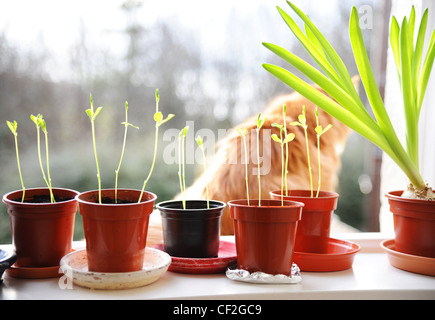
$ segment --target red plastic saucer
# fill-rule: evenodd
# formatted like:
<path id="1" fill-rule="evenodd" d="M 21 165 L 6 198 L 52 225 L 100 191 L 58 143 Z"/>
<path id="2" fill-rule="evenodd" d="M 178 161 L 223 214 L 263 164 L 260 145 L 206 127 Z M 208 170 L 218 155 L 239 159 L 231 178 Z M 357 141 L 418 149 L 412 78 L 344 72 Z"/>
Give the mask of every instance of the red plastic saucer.
<path id="1" fill-rule="evenodd" d="M 421 274 L 435 276 L 435 258 L 426 257 L 413 255 L 400 252 L 395 250 L 395 242 L 394 238 L 389 240 L 385 240 L 381 242 L 381 246 L 387 254 L 390 264 L 395 267 L 403 270 Z"/>
<path id="2" fill-rule="evenodd" d="M 237 259 L 236 248 L 234 242 L 220 241 L 218 256 L 214 258 L 195 258 L 171 257 L 172 261 L 168 269 L 169 271 L 181 273 L 200 274 L 208 274 L 221 273 L 225 272 L 228 267 L 236 263 Z M 158 244 L 153 247 L 155 248 L 164 251 L 164 244 Z"/>
<path id="3" fill-rule="evenodd" d="M 61 266 L 42 267 L 34 268 L 24 267 L 20 267 L 13 265 L 8 269 L 6 271 L 7 275 L 11 277 L 18 278 L 30 279 L 34 279 L 53 278 L 59 277 L 64 274 L 59 272 Z"/>
<path id="4" fill-rule="evenodd" d="M 360 250 L 360 246 L 358 244 L 348 241 L 331 238 L 328 238 L 328 243 L 326 253 L 293 252 L 293 262 L 297 264 L 301 271 L 322 272 L 340 271 L 351 268 L 356 254 Z"/>

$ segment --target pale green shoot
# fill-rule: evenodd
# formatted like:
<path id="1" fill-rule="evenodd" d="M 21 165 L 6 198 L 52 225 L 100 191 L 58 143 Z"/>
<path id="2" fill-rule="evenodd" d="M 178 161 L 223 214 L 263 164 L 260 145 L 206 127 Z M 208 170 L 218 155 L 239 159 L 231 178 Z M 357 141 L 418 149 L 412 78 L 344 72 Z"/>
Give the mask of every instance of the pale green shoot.
<path id="1" fill-rule="evenodd" d="M 20 162 L 18 145 L 18 141 L 17 134 L 18 136 L 17 129 L 17 122 L 14 120 L 13 122 L 7 121 L 7 125 L 13 134 L 14 135 L 15 143 L 16 154 L 18 169 L 23 192 L 22 195 L 22 202 L 24 202 L 25 196 L 25 188 L 22 176 Z"/>
<path id="2" fill-rule="evenodd" d="M 86 109 L 86 113 L 89 117 L 91 122 L 92 135 L 94 154 L 96 163 L 97 173 L 98 186 L 99 194 L 99 201 L 100 205 L 102 203 L 101 194 L 101 179 L 99 166 L 98 159 L 96 143 L 95 132 L 95 120 L 98 115 L 101 111 L 103 107 L 98 107 L 94 112 L 94 108 L 92 94 L 90 94 L 90 109 Z"/>
<path id="3" fill-rule="evenodd" d="M 45 120 L 44 120 L 42 115 L 38 114 L 37 116 L 32 115 L 30 116 L 31 120 L 35 123 L 37 131 L 37 139 L 38 155 L 40 166 L 42 172 L 43 178 L 46 184 L 49 189 L 50 195 L 50 200 L 53 204 L 55 201 L 54 196 L 52 190 L 51 180 L 49 166 L 49 162 L 48 139 L 48 132 L 47 132 Z M 45 137 L 46 151 L 46 156 L 47 170 L 48 180 L 47 178 L 43 167 L 41 154 L 40 137 L 40 130 L 41 128 L 44 133 Z"/>
<path id="4" fill-rule="evenodd" d="M 316 196 L 317 198 L 319 195 L 321 184 L 321 169 L 320 150 L 320 137 L 332 127 L 330 123 L 324 130 L 322 127 L 319 123 L 318 109 L 316 105 L 315 111 L 316 121 L 316 128 L 315 128 L 317 140 L 318 161 L 318 186 Z"/>
<path id="5" fill-rule="evenodd" d="M 427 9 L 423 14 L 414 46 L 415 11 L 412 7 L 410 19 L 404 18 L 400 27 L 394 16 L 391 23 L 390 38 L 396 64 L 399 81 L 403 97 L 406 122 L 406 151 L 400 142 L 385 108 L 372 71 L 362 36 L 357 8 L 353 7 L 351 12 L 349 26 L 349 33 L 354 56 L 359 72 L 373 112 L 374 118 L 369 114 L 354 87 L 349 73 L 341 59 L 333 48 L 323 35 L 305 14 L 293 4 L 288 2 L 293 11 L 303 20 L 305 27 L 305 33 L 300 29 L 292 18 L 278 7 L 281 16 L 294 34 L 321 69 L 323 73 L 300 58 L 280 47 L 269 43 L 263 43 L 266 47 L 289 63 L 326 92 L 325 94 L 316 89 L 287 70 L 268 64 L 262 64 L 266 70 L 310 100 L 328 113 L 372 142 L 390 156 L 408 177 L 412 185 L 418 190 L 424 190 L 426 185 L 419 171 L 418 158 L 418 121 L 422 104 L 435 56 L 435 32 L 434 30 L 427 46 L 427 53 L 423 60 L 423 53 L 424 41 L 428 16 Z"/>
<path id="6" fill-rule="evenodd" d="M 303 128 L 305 137 L 306 144 L 307 160 L 308 169 L 309 173 L 310 183 L 311 197 L 313 197 L 313 183 L 312 170 L 310 156 L 309 147 L 309 143 L 307 133 L 307 129 L 308 127 L 306 121 L 306 115 L 305 106 L 304 104 L 302 108 L 302 112 L 298 117 L 298 121 L 293 122 L 290 124 L 296 126 L 300 126 Z"/>
<path id="7" fill-rule="evenodd" d="M 123 142 L 123 144 L 120 159 L 118 167 L 115 171 L 115 203 L 117 203 L 117 193 L 118 181 L 118 177 L 121 166 L 122 163 L 125 150 L 126 142 L 128 127 L 130 126 L 134 128 L 139 129 L 138 127 L 128 123 L 128 103 L 126 100 L 125 105 L 125 122 L 120 123 L 125 126 Z"/>
<path id="8" fill-rule="evenodd" d="M 237 129 L 237 130 L 242 137 L 244 146 L 245 160 L 245 180 L 246 186 L 247 198 L 248 206 L 250 205 L 249 196 L 249 191 L 248 172 L 248 154 L 247 150 L 246 137 L 247 129 L 245 128 L 242 129 Z"/>
<path id="9" fill-rule="evenodd" d="M 156 111 L 154 115 L 154 119 L 156 123 L 155 126 L 155 139 L 154 154 L 151 168 L 149 173 L 143 184 L 140 196 L 138 202 L 138 203 L 142 201 L 143 194 L 145 190 L 146 185 L 148 182 L 151 176 L 154 169 L 155 164 L 158 145 L 158 141 L 159 127 L 163 124 L 175 116 L 173 114 L 169 114 L 165 119 L 162 114 L 159 110 L 159 92 L 157 88 L 155 92 L 156 104 Z"/>
<path id="10" fill-rule="evenodd" d="M 284 145 L 288 146 L 288 142 L 292 141 L 295 137 L 295 134 L 292 133 L 288 134 L 285 133 L 285 135 L 283 139 L 284 125 L 273 123 L 272 126 L 275 127 L 279 128 L 280 132 L 280 137 L 276 134 L 272 134 L 272 138 L 274 141 L 279 143 L 281 147 L 281 160 L 282 168 L 281 189 L 281 202 L 283 207 L 284 184 L 285 186 L 284 179 L 286 179 L 286 174 L 287 168 L 285 168 L 286 162 L 285 163 L 284 149 Z"/>
<path id="11" fill-rule="evenodd" d="M 257 171 L 258 179 L 259 194 L 258 197 L 259 197 L 258 206 L 261 206 L 261 186 L 260 175 L 261 177 L 260 170 L 260 163 L 259 138 L 259 133 L 261 129 L 261 127 L 264 125 L 266 118 L 267 117 L 261 118 L 261 113 L 258 114 L 257 123 L 256 133 L 257 143 L 257 159 L 258 173 Z"/>
<path id="12" fill-rule="evenodd" d="M 182 196 L 182 200 L 183 208 L 186 209 L 185 189 L 185 140 L 189 127 L 190 126 L 186 126 L 180 131 L 178 139 L 179 141 L 178 155 L 179 157 L 179 171 L 178 171 L 180 186 Z"/>
<path id="13" fill-rule="evenodd" d="M 288 152 L 288 143 L 285 143 L 286 150 L 285 163 L 285 195 L 288 195 L 288 183 L 287 179 L 288 171 L 288 157 L 289 159 Z M 284 103 L 283 108 L 283 124 L 285 136 L 285 139 L 287 139 L 287 135 L 288 135 L 287 131 L 286 122 L 286 106 Z"/>
<path id="14" fill-rule="evenodd" d="M 199 136 L 197 136 L 196 141 L 198 145 L 202 152 L 204 161 L 204 172 L 205 176 L 206 194 L 207 204 L 207 208 L 209 208 L 209 193 L 207 175 L 207 167 L 205 151 L 202 138 Z"/>

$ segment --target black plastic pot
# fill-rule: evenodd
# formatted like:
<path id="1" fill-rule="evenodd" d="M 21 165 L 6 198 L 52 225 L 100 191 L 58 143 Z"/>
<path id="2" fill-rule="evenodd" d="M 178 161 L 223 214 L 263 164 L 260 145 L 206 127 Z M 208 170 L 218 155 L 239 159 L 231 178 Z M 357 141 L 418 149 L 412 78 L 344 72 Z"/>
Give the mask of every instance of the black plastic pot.
<path id="1" fill-rule="evenodd" d="M 206 200 L 186 200 L 186 209 L 183 209 L 182 201 L 174 201 L 161 202 L 156 206 L 160 211 L 162 218 L 164 248 L 165 252 L 174 257 L 201 258 L 209 258 L 218 256 L 220 232 L 221 217 L 226 204 L 223 202 L 210 200 L 208 209 Z"/>

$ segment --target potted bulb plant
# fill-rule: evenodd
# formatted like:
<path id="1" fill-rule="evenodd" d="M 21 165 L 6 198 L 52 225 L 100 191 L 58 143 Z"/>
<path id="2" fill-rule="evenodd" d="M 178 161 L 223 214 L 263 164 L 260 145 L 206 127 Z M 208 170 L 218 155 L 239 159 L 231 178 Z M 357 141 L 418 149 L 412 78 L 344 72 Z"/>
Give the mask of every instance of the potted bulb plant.
<path id="1" fill-rule="evenodd" d="M 220 241 L 220 231 L 221 217 L 226 204 L 222 202 L 209 199 L 207 175 L 205 176 L 206 192 L 206 200 L 186 200 L 185 193 L 185 138 L 190 127 L 186 126 L 179 133 L 178 155 L 179 161 L 179 169 L 178 173 L 182 200 L 173 200 L 161 202 L 156 206 L 160 211 L 162 218 L 163 239 L 165 252 L 174 257 L 193 258 L 213 258 L 218 256 Z M 205 172 L 207 172 L 206 165 L 206 157 L 202 138 L 198 135 L 196 141 L 203 154 Z"/>
<path id="2" fill-rule="evenodd" d="M 318 112 L 317 108 L 315 109 L 316 123 L 317 124 L 315 129 L 317 140 L 318 173 L 319 172 L 317 191 L 313 189 L 313 178 L 307 133 L 308 127 L 306 119 L 306 115 L 305 106 L 302 107 L 302 112 L 298 117 L 298 121 L 292 122 L 291 125 L 302 127 L 305 135 L 308 171 L 310 179 L 310 190 L 289 190 L 283 181 L 287 182 L 286 174 L 288 166 L 288 151 L 284 157 L 284 147 L 294 138 L 294 134 L 287 134 L 285 126 L 286 110 L 285 104 L 283 110 L 284 126 L 276 123 L 272 126 L 280 128 L 280 138 L 275 134 L 271 136 L 273 140 L 281 144 L 283 169 L 282 170 L 282 181 L 281 190 L 270 192 L 271 198 L 276 199 L 296 201 L 304 203 L 301 219 L 298 224 L 296 239 L 295 251 L 299 252 L 322 253 L 326 253 L 328 249 L 328 242 L 330 234 L 330 226 L 333 212 L 337 206 L 338 194 L 334 192 L 322 191 L 321 188 L 320 137 L 332 127 L 332 124 L 323 129 L 319 123 Z"/>
<path id="3" fill-rule="evenodd" d="M 42 115 L 38 113 L 37 117 L 32 114 L 31 119 L 35 123 L 37 131 L 37 141 L 39 161 L 43 177 L 47 187 L 43 188 L 32 188 L 26 189 L 23 180 L 21 169 L 18 144 L 18 125 L 16 121 L 7 121 L 8 126 L 14 136 L 17 162 L 22 189 L 3 195 L 3 201 L 7 207 L 11 225 L 12 240 L 17 259 L 12 269 L 11 276 L 24 277 L 57 277 L 60 259 L 65 255 L 71 252 L 72 246 L 75 215 L 77 211 L 76 191 L 63 188 L 53 188 L 50 174 L 49 165 L 48 133 L 46 123 Z M 41 155 L 40 130 L 44 131 L 46 154 L 46 168 L 44 169 Z"/>
<path id="4" fill-rule="evenodd" d="M 248 184 L 246 184 L 248 199 L 232 200 L 228 202 L 231 217 L 234 221 L 234 227 L 237 256 L 237 264 L 239 269 L 245 270 L 251 273 L 258 271 L 273 275 L 282 274 L 287 276 L 291 276 L 292 270 L 294 246 L 297 224 L 300 219 L 303 203 L 291 201 L 283 200 L 261 199 L 261 191 L 259 193 L 258 199 L 249 199 L 249 195 Z M 259 155 L 259 135 L 266 118 L 262 118 L 260 113 L 257 119 L 257 154 L 258 166 L 257 170 L 259 189 L 261 190 L 261 179 Z M 247 130 L 240 130 L 239 132 L 244 139 Z M 245 147 L 245 158 L 247 151 Z"/>
<path id="5" fill-rule="evenodd" d="M 90 97 L 90 108 L 85 111 L 91 120 L 93 145 L 97 171 L 98 189 L 81 193 L 77 196 L 80 214 L 82 215 L 86 242 L 86 252 L 89 271 L 102 272 L 129 272 L 142 270 L 143 266 L 149 220 L 149 216 L 153 211 L 154 202 L 157 198 L 155 194 L 145 191 L 145 187 L 151 176 L 156 159 L 159 127 L 173 117 L 172 113 L 165 119 L 158 109 L 159 99 L 158 89 L 156 90 L 156 111 L 154 115 L 155 125 L 155 146 L 153 160 L 150 171 L 143 185 L 142 190 L 130 189 L 119 189 L 117 183 L 118 175 L 123 158 L 128 126 L 133 126 L 128 121 L 128 103 L 125 104 L 125 110 L 126 120 L 122 123 L 125 127 L 124 138 L 120 161 L 116 172 L 115 189 L 102 189 L 100 172 L 96 147 L 95 130 L 95 120 L 103 107 L 98 108 L 94 111 L 92 95 Z"/>
<path id="6" fill-rule="evenodd" d="M 435 197 L 433 191 L 426 183 L 419 170 L 418 120 L 435 56 L 435 31 L 428 44 L 426 56 L 423 56 L 424 40 L 427 26 L 428 12 L 426 8 L 417 31 L 415 11 L 413 6 L 409 18 L 404 17 L 400 25 L 394 16 L 391 21 L 390 40 L 402 94 L 406 124 L 406 147 L 402 145 L 395 131 L 379 91 L 372 71 L 363 39 L 356 7 L 351 10 L 349 26 L 349 33 L 354 56 L 374 117 L 369 114 L 352 84 L 351 77 L 340 57 L 323 35 L 303 12 L 293 4 L 288 2 L 291 8 L 305 23 L 305 34 L 286 12 L 279 8 L 279 12 L 286 23 L 324 73 L 288 51 L 274 44 L 264 43 L 264 46 L 285 60 L 322 88 L 329 96 L 320 92 L 287 70 L 270 64 L 263 64 L 264 68 L 283 82 L 294 89 L 324 110 L 372 142 L 392 158 L 410 180 L 408 189 L 389 192 L 387 195 L 394 218 L 395 240 L 395 249 L 400 252 L 420 256 L 435 258 Z M 417 35 L 414 42 L 414 32 Z"/>

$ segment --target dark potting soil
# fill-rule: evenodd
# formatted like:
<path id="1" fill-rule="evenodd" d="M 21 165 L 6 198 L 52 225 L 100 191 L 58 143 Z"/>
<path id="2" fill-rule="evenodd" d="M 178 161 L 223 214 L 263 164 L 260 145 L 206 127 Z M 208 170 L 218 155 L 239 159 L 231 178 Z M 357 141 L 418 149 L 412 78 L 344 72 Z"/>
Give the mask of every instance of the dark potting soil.
<path id="1" fill-rule="evenodd" d="M 104 197 L 101 199 L 102 203 L 107 204 L 120 204 L 135 203 L 136 201 L 129 200 L 125 200 L 119 199 L 118 198 L 117 203 L 115 203 L 115 199 L 111 197 Z"/>
<path id="2" fill-rule="evenodd" d="M 29 199 L 25 199 L 24 203 L 50 203 L 51 201 L 51 199 L 49 195 L 36 195 Z M 60 202 L 67 201 L 72 199 L 74 198 L 68 197 L 61 197 L 55 196 L 55 200 L 56 202 Z M 22 199 L 20 198 L 16 198 L 18 199 L 14 199 L 14 201 L 19 202 L 21 202 Z"/>

